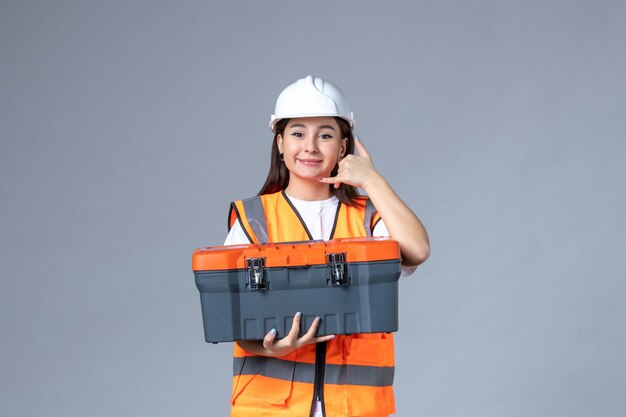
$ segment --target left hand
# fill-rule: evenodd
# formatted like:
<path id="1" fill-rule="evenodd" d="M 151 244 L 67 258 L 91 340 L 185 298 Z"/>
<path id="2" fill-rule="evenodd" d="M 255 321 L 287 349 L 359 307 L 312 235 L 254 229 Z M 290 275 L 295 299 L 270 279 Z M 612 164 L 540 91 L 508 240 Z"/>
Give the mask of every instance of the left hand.
<path id="1" fill-rule="evenodd" d="M 331 184 L 333 184 L 336 189 L 343 183 L 360 188 L 365 189 L 370 178 L 377 173 L 373 165 L 372 159 L 363 145 L 358 138 L 355 138 L 355 146 L 358 151 L 359 155 L 349 154 L 339 162 L 337 175 L 335 177 L 321 178 L 317 179 L 321 182 Z"/>

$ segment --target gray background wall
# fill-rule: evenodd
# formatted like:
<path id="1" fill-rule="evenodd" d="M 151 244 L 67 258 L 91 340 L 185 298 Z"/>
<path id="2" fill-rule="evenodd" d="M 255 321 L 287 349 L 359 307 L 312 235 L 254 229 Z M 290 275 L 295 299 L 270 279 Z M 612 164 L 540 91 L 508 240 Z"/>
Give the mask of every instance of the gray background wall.
<path id="1" fill-rule="evenodd" d="M 626 3 L 619 1 L 393 1 L 290 2 L 0 1 L 0 416 L 224 416 L 229 410 L 231 344 L 204 344 L 198 296 L 189 264 L 193 248 L 223 242 L 228 201 L 256 193 L 266 172 L 271 138 L 267 126 L 276 96 L 286 85 L 309 73 L 330 79 L 348 94 L 357 119 L 357 129 L 380 171 L 426 224 L 432 240 L 432 256 L 412 277 L 401 281 L 401 329 L 397 336 L 396 398 L 399 416 L 626 416 L 625 224 L 626 38 Z"/>

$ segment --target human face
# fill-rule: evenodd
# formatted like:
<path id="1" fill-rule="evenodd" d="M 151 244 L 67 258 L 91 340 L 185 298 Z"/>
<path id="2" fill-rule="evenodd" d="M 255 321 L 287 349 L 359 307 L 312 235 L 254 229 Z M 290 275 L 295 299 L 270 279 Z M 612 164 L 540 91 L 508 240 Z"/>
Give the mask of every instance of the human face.
<path id="1" fill-rule="evenodd" d="M 304 118 L 294 118 L 289 121 L 282 135 L 277 135 L 277 143 L 279 150 L 284 156 L 284 162 L 291 175 L 307 180 L 329 177 L 340 156 L 344 156 L 347 144 L 347 139 L 341 137 L 341 131 L 339 125 L 333 117 L 308 117 Z"/>

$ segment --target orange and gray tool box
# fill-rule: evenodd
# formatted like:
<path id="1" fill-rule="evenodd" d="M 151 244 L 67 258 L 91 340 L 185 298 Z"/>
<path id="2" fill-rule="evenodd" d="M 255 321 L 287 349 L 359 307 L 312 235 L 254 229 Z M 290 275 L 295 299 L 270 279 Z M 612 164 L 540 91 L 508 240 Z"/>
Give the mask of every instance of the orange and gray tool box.
<path id="1" fill-rule="evenodd" d="M 192 262 L 196 285 L 200 293 L 205 339 L 211 343 L 241 340 L 260 340 L 272 329 L 276 329 L 278 338 L 285 337 L 290 330 L 295 312 L 302 312 L 300 334 L 306 333 L 316 316 L 321 318 L 316 335 L 393 332 L 398 330 L 398 279 L 402 268 L 398 243 L 391 238 L 369 237 L 317 241 L 219 246 L 198 249 L 194 252 Z"/>

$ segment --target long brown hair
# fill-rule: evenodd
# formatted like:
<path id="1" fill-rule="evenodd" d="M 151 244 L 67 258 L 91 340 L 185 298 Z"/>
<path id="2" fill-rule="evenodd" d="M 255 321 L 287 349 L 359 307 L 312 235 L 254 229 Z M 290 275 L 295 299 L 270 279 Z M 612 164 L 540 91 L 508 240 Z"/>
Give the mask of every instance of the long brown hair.
<path id="1" fill-rule="evenodd" d="M 267 178 L 258 195 L 270 194 L 284 190 L 287 186 L 289 182 L 289 171 L 283 161 L 281 161 L 280 154 L 277 143 L 277 139 L 278 135 L 282 135 L 290 119 L 283 119 L 275 124 L 275 133 L 271 151 L 270 166 Z M 343 203 L 349 206 L 359 205 L 358 199 L 359 195 L 356 187 L 342 183 L 336 189 L 333 184 L 329 184 L 330 191 Z M 334 117 L 340 127 L 341 137 L 347 139 L 347 144 L 345 156 L 354 153 L 354 138 L 352 130 L 349 123 L 343 119 L 338 117 Z M 332 177 L 336 176 L 338 169 L 338 165 L 336 165 L 331 172 Z"/>

